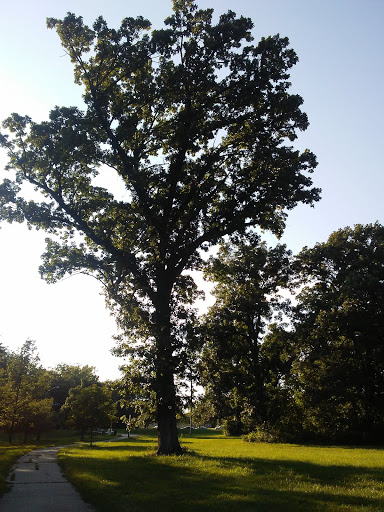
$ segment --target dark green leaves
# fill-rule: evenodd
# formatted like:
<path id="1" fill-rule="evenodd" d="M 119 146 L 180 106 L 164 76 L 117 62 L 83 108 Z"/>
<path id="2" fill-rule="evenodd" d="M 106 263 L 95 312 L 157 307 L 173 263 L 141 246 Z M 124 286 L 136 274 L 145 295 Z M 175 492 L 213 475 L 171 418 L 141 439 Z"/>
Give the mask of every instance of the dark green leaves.
<path id="1" fill-rule="evenodd" d="M 298 389 L 298 397 L 306 411 L 307 428 L 334 439 L 362 438 L 377 435 L 383 425 L 383 395 L 384 355 L 382 339 L 384 324 L 384 227 L 377 223 L 369 225 L 359 225 L 334 232 L 325 243 L 316 244 L 312 249 L 305 248 L 298 256 L 299 274 L 306 285 L 298 297 L 298 304 L 295 316 L 296 330 L 295 336 L 301 355 L 294 367 Z"/>
<path id="2" fill-rule="evenodd" d="M 51 282 L 78 271 L 91 274 L 103 282 L 109 305 L 132 341 L 146 341 L 143 359 L 155 366 L 158 411 L 174 411 L 173 377 L 193 336 L 193 312 L 191 304 L 196 296 L 195 284 L 181 273 L 202 267 L 200 251 L 231 237 L 240 240 L 255 227 L 281 234 L 285 225 L 286 211 L 303 202 L 311 205 L 319 199 L 319 190 L 313 187 L 310 175 L 316 166 L 315 156 L 309 151 L 301 152 L 291 146 L 298 132 L 308 127 L 307 116 L 301 111 L 302 97 L 290 93 L 289 71 L 298 58 L 286 39 L 277 35 L 252 44 L 252 21 L 229 11 L 213 24 L 212 9 L 200 10 L 191 0 L 174 0 L 173 14 L 165 21 L 165 29 L 148 33 L 151 24 L 141 17 L 124 19 L 118 29 L 110 28 L 101 16 L 91 28 L 85 25 L 82 18 L 71 13 L 61 20 L 49 18 L 46 25 L 55 29 L 74 66 L 75 82 L 84 86 L 85 112 L 72 107 L 55 107 L 46 122 L 33 123 L 30 118 L 14 114 L 2 124 L 7 133 L 0 136 L 0 144 L 8 149 L 10 177 L 0 185 L 0 218 L 12 221 L 26 220 L 30 226 L 47 230 L 54 237 L 48 240 L 40 273 Z M 247 277 L 256 283 L 259 317 L 270 317 L 270 309 L 265 300 L 265 294 L 274 291 L 280 278 L 284 280 L 263 248 L 257 251 L 243 243 L 238 256 L 246 262 L 251 256 L 264 261 L 263 270 Z M 234 282 L 234 289 L 247 301 L 249 290 Z M 108 188 L 108 183 L 117 182 L 121 188 L 118 199 Z M 239 271 L 230 260 L 224 272 Z M 108 175 L 106 187 L 100 186 L 100 174 Z M 273 255 L 275 260 L 284 259 L 284 251 Z M 253 339 L 256 349 L 261 332 Z M 164 453 L 180 450 L 177 446 Z"/>

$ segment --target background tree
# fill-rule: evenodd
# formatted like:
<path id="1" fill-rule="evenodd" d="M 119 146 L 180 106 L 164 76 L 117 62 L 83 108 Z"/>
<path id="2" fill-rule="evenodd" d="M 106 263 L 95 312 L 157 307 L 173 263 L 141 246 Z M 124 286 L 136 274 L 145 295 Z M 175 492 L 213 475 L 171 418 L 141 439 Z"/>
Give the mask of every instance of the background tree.
<path id="1" fill-rule="evenodd" d="M 0 343 L 0 373 L 5 369 L 7 365 L 8 349 Z"/>
<path id="2" fill-rule="evenodd" d="M 70 389 L 81 385 L 84 387 L 99 383 L 99 379 L 95 372 L 95 368 L 87 365 L 83 366 L 78 365 L 58 364 L 51 372 L 51 387 L 49 391 L 49 396 L 53 398 L 55 406 L 55 410 L 59 410 L 64 403 L 69 394 Z"/>
<path id="3" fill-rule="evenodd" d="M 231 423 L 231 433 L 236 434 L 242 433 L 244 421 L 248 427 L 268 421 L 265 383 L 266 375 L 262 358 L 261 345 L 268 325 L 276 315 L 280 317 L 287 305 L 285 300 L 279 295 L 279 288 L 287 288 L 290 274 L 291 253 L 282 244 L 270 249 L 255 234 L 247 244 L 240 240 L 235 244 L 226 244 L 222 246 L 217 256 L 211 259 L 207 269 L 208 278 L 216 283 L 212 293 L 217 300 L 210 309 L 204 320 L 205 343 L 202 360 L 202 382 L 206 389 L 206 394 L 215 405 L 217 413 L 221 418 L 227 418 Z"/>
<path id="4" fill-rule="evenodd" d="M 193 414 L 193 418 L 197 425 L 208 427 L 212 428 L 218 425 L 219 418 L 217 414 L 217 410 L 215 407 L 213 402 L 209 400 L 208 396 L 205 394 L 199 394 L 196 398 L 194 403 Z"/>
<path id="5" fill-rule="evenodd" d="M 182 362 L 183 370 L 183 379 L 179 384 L 179 388 L 182 396 L 183 410 L 188 409 L 188 413 L 190 432 L 191 434 L 195 419 L 194 414 L 195 404 L 198 399 L 198 391 L 197 387 L 200 383 L 199 362 L 199 353 L 196 346 L 192 342 L 190 348 L 186 352 Z"/>
<path id="6" fill-rule="evenodd" d="M 142 18 L 125 18 L 119 29 L 110 29 L 102 17 L 98 18 L 91 29 L 72 13 L 62 20 L 48 19 L 48 27 L 55 28 L 74 66 L 75 81 L 84 87 L 85 112 L 75 108 L 54 108 L 47 122 L 35 123 L 27 116 L 12 115 L 2 125 L 9 132 L 0 136 L 0 143 L 8 149 L 10 160 L 8 167 L 15 174 L 0 185 L 0 219 L 22 222 L 46 230 L 50 235 L 40 273 L 51 283 L 78 270 L 93 275 L 103 283 L 109 304 L 114 310 L 120 324 L 133 342 L 144 339 L 155 372 L 153 385 L 159 429 L 159 453 L 182 452 L 177 437 L 174 374 L 184 337 L 178 334 L 184 315 L 184 305 L 192 300 L 193 281 L 182 272 L 201 266 L 201 252 L 231 234 L 245 235 L 255 225 L 278 234 L 282 232 L 287 211 L 300 202 L 311 204 L 320 197 L 309 176 L 317 164 L 311 152 L 294 150 L 291 144 L 308 125 L 307 116 L 301 111 L 302 97 L 289 93 L 289 70 L 298 61 L 295 52 L 288 47 L 288 39 L 275 36 L 262 39 L 258 45 L 252 45 L 252 21 L 230 11 L 213 24 L 212 9 L 199 10 L 191 0 L 174 0 L 173 14 L 165 20 L 166 29 L 149 32 L 150 22 Z M 123 200 L 106 189 L 94 178 L 113 174 L 119 177 L 124 193 Z M 24 196 L 23 183 L 30 183 L 42 198 Z"/>
<path id="7" fill-rule="evenodd" d="M 65 403 L 64 408 L 68 410 L 68 417 L 71 423 L 81 430 L 83 441 L 85 432 L 88 428 L 91 434 L 90 441 L 91 447 L 93 442 L 93 433 L 96 427 L 107 427 L 112 419 L 115 419 L 116 407 L 112 399 L 112 395 L 111 390 L 104 386 L 93 384 L 87 387 L 79 386 L 70 390 L 69 395 Z"/>
<path id="8" fill-rule="evenodd" d="M 136 426 L 143 425 L 147 427 L 152 423 L 156 421 L 156 395 L 153 388 L 154 372 L 154 368 L 146 364 L 147 357 L 140 357 L 141 353 L 135 350 L 133 355 L 129 362 L 122 367 L 123 372 L 123 376 L 120 382 L 117 382 L 115 388 L 118 392 L 121 415 L 125 417 L 124 421 L 131 418 L 132 423 L 134 418 Z"/>
<path id="9" fill-rule="evenodd" d="M 41 430 L 43 426 L 51 424 L 52 412 L 51 405 L 53 401 L 45 396 L 45 392 L 50 382 L 48 372 L 39 365 L 39 359 L 36 353 L 35 343 L 28 339 L 18 352 L 9 353 L 6 360 L 6 368 L 2 370 L 0 377 L 1 381 L 0 392 L 0 425 L 8 434 L 9 442 L 12 443 L 14 433 L 21 430 L 25 432 L 25 440 L 32 429 Z"/>
<path id="10" fill-rule="evenodd" d="M 295 335 L 298 356 L 291 373 L 295 379 L 296 398 L 303 411 L 305 428 L 319 436 L 338 441 L 374 440 L 382 436 L 384 424 L 384 347 L 383 343 L 384 321 L 384 227 L 377 223 L 344 228 L 332 233 L 327 242 L 316 244 L 312 249 L 304 248 L 298 257 L 298 271 L 305 285 L 298 297 L 298 303 L 295 315 Z"/>
<path id="11" fill-rule="evenodd" d="M 260 347 L 260 354 L 263 366 L 264 389 L 266 401 L 266 415 L 267 421 L 257 427 L 257 431 L 260 435 L 260 440 L 285 442 L 300 441 L 305 440 L 303 429 L 303 410 L 295 399 L 296 381 L 293 377 L 292 371 L 293 364 L 301 357 L 300 345 L 296 340 L 294 331 L 288 323 L 273 323 L 268 326 L 268 330 Z"/>
<path id="12" fill-rule="evenodd" d="M 30 399 L 22 404 L 19 410 L 20 411 L 18 429 L 24 432 L 24 443 L 26 443 L 29 435 L 34 433 L 38 441 L 42 432 L 53 429 L 55 425 L 52 405 L 52 400 L 48 398 L 34 397 L 33 395 L 28 398 Z"/>

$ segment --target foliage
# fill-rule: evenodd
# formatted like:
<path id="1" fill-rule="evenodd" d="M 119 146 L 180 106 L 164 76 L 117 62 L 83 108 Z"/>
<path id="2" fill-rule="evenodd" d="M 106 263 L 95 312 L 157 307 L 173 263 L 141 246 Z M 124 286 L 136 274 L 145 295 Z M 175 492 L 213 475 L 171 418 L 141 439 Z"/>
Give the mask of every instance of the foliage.
<path id="1" fill-rule="evenodd" d="M 280 431 L 272 429 L 265 425 L 261 425 L 251 432 L 242 436 L 243 441 L 248 442 L 268 443 L 272 443 L 283 442 L 282 436 Z"/>
<path id="2" fill-rule="evenodd" d="M 316 244 L 311 250 L 306 248 L 298 255 L 298 271 L 305 285 L 298 297 L 298 303 L 295 315 L 295 335 L 298 354 L 291 371 L 296 390 L 295 397 L 303 412 L 305 428 L 323 437 L 337 441 L 355 442 L 361 440 L 380 440 L 384 425 L 384 347 L 381 339 L 384 328 L 384 227 L 377 224 L 359 225 L 334 232 L 325 243 Z"/>
<path id="3" fill-rule="evenodd" d="M 65 403 L 64 408 L 68 410 L 68 416 L 73 425 L 84 433 L 86 429 L 90 429 L 91 433 L 90 445 L 92 446 L 93 436 L 93 432 L 96 427 L 102 427 L 109 426 L 109 424 L 115 417 L 116 407 L 112 400 L 111 390 L 98 384 L 93 384 L 87 387 L 80 386 L 71 389 Z"/>
<path id="4" fill-rule="evenodd" d="M 269 327 L 260 349 L 264 370 L 264 378 L 266 401 L 266 421 L 257 425 L 256 432 L 266 440 L 268 438 L 278 440 L 282 442 L 301 442 L 308 441 L 307 433 L 303 431 L 303 411 L 299 403 L 295 400 L 296 382 L 292 375 L 292 366 L 300 357 L 300 345 L 297 341 L 294 330 L 283 324 L 272 323 Z M 251 426 L 250 431 L 256 426 Z"/>
<path id="5" fill-rule="evenodd" d="M 121 369 L 123 373 L 122 378 L 116 383 L 114 387 L 118 394 L 120 409 L 125 410 L 124 418 L 135 418 L 135 422 L 136 426 L 143 425 L 146 427 L 155 421 L 156 415 L 156 396 L 153 388 L 154 374 L 154 368 L 146 365 L 146 359 L 142 354 L 135 351 L 128 364 L 123 365 Z"/>
<path id="6" fill-rule="evenodd" d="M 219 419 L 216 412 L 214 405 L 210 402 L 205 394 L 197 397 L 194 403 L 193 412 L 193 419 L 195 424 L 207 427 L 215 427 Z"/>
<path id="7" fill-rule="evenodd" d="M 259 237 L 255 236 L 247 243 L 240 241 L 222 246 L 216 258 L 211 258 L 207 271 L 208 276 L 216 283 L 213 291 L 216 301 L 203 320 L 203 329 L 205 341 L 201 364 L 202 382 L 206 389 L 206 398 L 211 401 L 218 416 L 227 419 L 228 431 L 238 435 L 256 424 L 261 424 L 269 419 L 270 410 L 266 387 L 271 378 L 269 374 L 270 364 L 263 349 L 263 340 L 270 321 L 281 318 L 282 313 L 287 311 L 288 303 L 279 294 L 280 288 L 288 286 L 290 272 L 291 254 L 284 246 L 278 245 L 274 248 L 267 248 L 266 243 L 261 243 Z"/>
<path id="8" fill-rule="evenodd" d="M 7 363 L 8 351 L 6 347 L 4 347 L 0 342 L 0 371 L 5 370 L 6 368 Z"/>
<path id="9" fill-rule="evenodd" d="M 384 357 L 382 341 L 384 310 L 384 227 L 377 224 L 342 229 L 332 234 L 326 243 L 316 244 L 313 249 L 304 248 L 292 264 L 287 258 L 282 281 L 275 269 L 270 274 L 272 283 L 277 282 L 265 294 L 262 280 L 252 279 L 252 272 L 269 275 L 262 259 L 252 256 L 252 251 L 241 252 L 228 245 L 234 253 L 224 261 L 222 252 L 215 263 L 213 276 L 218 284 L 216 290 L 217 300 L 205 321 L 206 341 L 202 360 L 203 382 L 207 386 L 205 401 L 211 404 L 222 419 L 227 418 L 227 432 L 235 434 L 254 431 L 250 438 L 265 441 L 311 441 L 355 443 L 380 441 L 384 425 L 383 407 L 384 371 Z M 257 322 L 247 324 L 247 314 L 257 314 L 265 306 L 265 326 L 271 320 L 278 286 L 302 287 L 296 298 L 296 307 L 282 309 L 293 321 L 288 329 L 282 322 L 269 324 L 265 336 L 257 338 L 257 352 L 250 351 L 251 329 Z M 254 415 L 251 406 L 259 408 L 263 406 L 263 414 Z M 259 381 L 260 387 L 256 396 L 252 391 Z M 251 366 L 252 356 L 258 365 Z"/>
<path id="10" fill-rule="evenodd" d="M 63 405 L 69 393 L 70 389 L 81 385 L 85 387 L 98 383 L 99 379 L 95 372 L 95 368 L 87 365 L 83 366 L 78 365 L 58 364 L 52 371 L 52 390 L 51 394 L 54 398 L 55 402 Z"/>
<path id="11" fill-rule="evenodd" d="M 227 436 L 238 436 L 242 434 L 242 423 L 236 418 L 228 418 L 224 420 L 223 425 L 223 433 Z"/>
<path id="12" fill-rule="evenodd" d="M 46 397 L 45 393 L 49 380 L 49 374 L 39 364 L 39 360 L 36 351 L 35 343 L 28 339 L 18 352 L 10 352 L 6 358 L 6 366 L 0 370 L 0 427 L 8 433 L 9 440 L 11 444 L 15 432 L 20 431 L 25 432 L 25 442 L 29 431 L 34 430 L 39 431 L 52 425 L 52 410 L 51 406 L 52 400 Z"/>
<path id="13" fill-rule="evenodd" d="M 66 275 L 81 271 L 94 276 L 103 283 L 108 302 L 130 342 L 144 341 L 148 367 L 154 370 L 153 388 L 159 425 L 159 453 L 181 452 L 177 439 L 174 376 L 184 344 L 190 306 L 196 296 L 196 286 L 183 270 L 199 268 L 202 260 L 200 251 L 218 243 L 227 235 L 244 236 L 249 228 L 256 226 L 281 234 L 287 211 L 299 203 L 311 204 L 319 199 L 319 190 L 312 187 L 310 175 L 317 164 L 314 156 L 308 149 L 302 153 L 291 146 L 299 131 L 308 128 L 307 116 L 301 111 L 302 97 L 289 93 L 289 70 L 297 61 L 296 53 L 288 47 L 288 39 L 275 35 L 252 45 L 252 21 L 231 11 L 220 16 L 216 25 L 212 21 L 213 9 L 199 10 L 192 0 L 175 0 L 172 15 L 165 20 L 166 29 L 149 32 L 150 22 L 142 18 L 125 18 L 119 29 L 110 29 L 100 16 L 91 28 L 70 12 L 63 20 L 47 19 L 48 27 L 56 30 L 73 65 L 75 81 L 84 87 L 85 112 L 73 107 L 56 107 L 45 122 L 35 123 L 27 116 L 13 114 L 4 121 L 0 142 L 9 154 L 8 170 L 14 174 L 0 185 L 0 219 L 26 223 L 49 234 L 40 272 L 47 281 L 54 282 Z M 122 189 L 121 197 L 103 187 L 103 175 L 108 177 L 114 172 Z M 29 197 L 24 184 L 31 184 L 36 192 Z"/>

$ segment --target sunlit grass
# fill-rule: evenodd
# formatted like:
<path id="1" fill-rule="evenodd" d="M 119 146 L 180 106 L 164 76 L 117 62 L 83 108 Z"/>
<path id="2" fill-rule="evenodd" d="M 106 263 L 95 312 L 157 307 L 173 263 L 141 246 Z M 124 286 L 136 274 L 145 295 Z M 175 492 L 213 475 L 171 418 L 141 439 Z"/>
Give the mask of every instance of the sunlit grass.
<path id="1" fill-rule="evenodd" d="M 185 436 L 181 440 L 188 453 L 180 457 L 156 457 L 154 434 L 108 444 L 100 443 L 93 449 L 85 446 L 62 450 L 59 455 L 66 474 L 98 511 L 164 511 L 182 510 L 193 511 L 235 510 L 244 511 L 384 511 L 384 450 L 366 448 L 314 447 L 298 445 L 244 443 L 241 439 L 218 436 L 211 437 L 208 432 L 201 435 Z"/>
<path id="2" fill-rule="evenodd" d="M 29 451 L 33 450 L 34 446 L 32 445 L 12 446 L 0 444 L 0 497 L 6 490 L 6 485 L 5 481 L 10 469 L 16 460 L 25 453 Z"/>
<path id="3" fill-rule="evenodd" d="M 47 446 L 57 446 L 66 445 L 79 442 L 79 433 L 72 431 L 54 430 L 43 434 L 39 441 L 34 440 L 25 444 L 23 442 L 23 435 L 19 434 L 14 436 L 13 443 L 12 445 L 9 444 L 8 439 L 5 433 L 0 433 L 0 496 L 7 490 L 6 481 L 9 472 L 16 460 L 24 454 L 29 452 L 37 448 Z M 100 436 L 95 438 L 96 440 L 106 438 L 106 436 Z M 85 444 L 89 442 L 89 435 L 85 439 Z"/>

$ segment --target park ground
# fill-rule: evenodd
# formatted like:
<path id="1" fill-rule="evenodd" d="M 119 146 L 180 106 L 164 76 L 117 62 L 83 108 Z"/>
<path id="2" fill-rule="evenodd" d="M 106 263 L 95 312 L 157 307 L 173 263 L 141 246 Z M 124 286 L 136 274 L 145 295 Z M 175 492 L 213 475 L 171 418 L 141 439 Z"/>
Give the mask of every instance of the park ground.
<path id="1" fill-rule="evenodd" d="M 246 443 L 240 438 L 230 438 L 210 429 L 194 431 L 192 435 L 183 433 L 181 440 L 185 452 L 183 456 L 155 456 L 156 446 L 156 431 L 139 431 L 139 436 L 128 439 L 124 437 L 113 443 L 100 440 L 91 448 L 88 443 L 81 443 L 62 449 L 59 453 L 59 461 L 66 476 L 75 486 L 84 498 L 98 511 L 185 511 L 256 511 L 260 512 L 303 511 L 384 511 L 384 447 L 311 446 L 286 444 Z M 5 441 L 0 444 L 0 488 L 4 493 L 5 487 L 4 482 L 7 471 L 17 457 L 29 450 L 33 449 L 36 445 L 8 447 Z M 55 438 L 43 440 L 39 444 L 66 444 L 76 440 L 70 433 L 64 439 L 57 434 Z"/>

